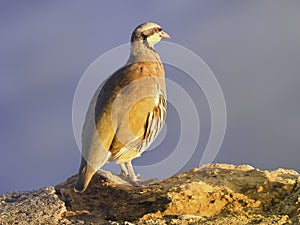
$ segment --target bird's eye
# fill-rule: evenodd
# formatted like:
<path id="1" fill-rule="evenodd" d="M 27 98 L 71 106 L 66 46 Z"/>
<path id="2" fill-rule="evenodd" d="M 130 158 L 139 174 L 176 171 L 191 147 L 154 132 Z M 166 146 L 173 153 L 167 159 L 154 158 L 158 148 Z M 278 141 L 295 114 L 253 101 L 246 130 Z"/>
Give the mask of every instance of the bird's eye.
<path id="1" fill-rule="evenodd" d="M 158 31 L 162 31 L 162 28 L 158 28 Z"/>

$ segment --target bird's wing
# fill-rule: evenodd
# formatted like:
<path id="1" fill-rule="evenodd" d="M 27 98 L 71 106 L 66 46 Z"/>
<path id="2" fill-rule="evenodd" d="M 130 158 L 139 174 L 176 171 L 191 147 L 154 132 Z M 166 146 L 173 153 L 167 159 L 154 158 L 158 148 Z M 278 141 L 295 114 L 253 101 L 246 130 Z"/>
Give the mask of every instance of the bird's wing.
<path id="1" fill-rule="evenodd" d="M 125 82 L 125 79 L 122 79 L 122 74 L 125 74 L 123 70 L 127 68 L 122 68 L 116 72 L 102 83 L 97 90 L 90 102 L 86 115 L 82 133 L 82 158 L 77 180 L 74 190 L 81 192 L 85 190 L 93 175 L 99 168 L 109 160 L 111 153 L 109 150 L 111 143 L 115 135 L 115 130 L 112 123 L 111 114 L 111 106 L 116 94 L 120 88 L 119 85 Z"/>
<path id="2" fill-rule="evenodd" d="M 115 135 L 115 131 L 112 125 L 111 116 L 111 109 L 110 105 L 114 98 L 115 94 L 115 89 L 117 88 L 120 77 L 118 75 L 122 72 L 122 68 L 112 75 L 105 80 L 98 88 L 90 102 L 86 115 L 82 133 L 82 155 L 85 160 L 93 167 L 97 169 L 103 165 L 107 160 L 109 152 L 109 148 L 112 141 Z"/>
<path id="3" fill-rule="evenodd" d="M 112 109 L 114 101 L 119 92 L 126 86 L 131 82 L 131 78 L 125 75 L 131 70 L 132 65 L 129 66 L 125 66 L 121 68 L 105 80 L 98 88 L 90 102 L 86 115 L 82 133 L 82 156 L 92 167 L 97 169 L 103 165 L 107 159 L 107 154 L 109 154 L 109 149 L 116 132 L 118 122 L 117 118 L 113 118 L 112 113 Z"/>

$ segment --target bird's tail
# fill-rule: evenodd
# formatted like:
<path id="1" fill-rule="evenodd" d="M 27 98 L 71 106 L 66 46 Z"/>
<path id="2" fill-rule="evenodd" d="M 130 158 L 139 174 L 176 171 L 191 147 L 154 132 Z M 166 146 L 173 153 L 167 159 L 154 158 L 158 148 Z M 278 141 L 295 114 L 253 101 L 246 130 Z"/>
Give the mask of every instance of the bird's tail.
<path id="1" fill-rule="evenodd" d="M 85 191 L 87 187 L 90 182 L 92 177 L 95 173 L 96 172 L 86 161 L 82 156 L 82 158 L 81 163 L 77 179 L 76 183 L 74 187 L 74 191 L 76 192 L 80 192 L 81 193 Z"/>

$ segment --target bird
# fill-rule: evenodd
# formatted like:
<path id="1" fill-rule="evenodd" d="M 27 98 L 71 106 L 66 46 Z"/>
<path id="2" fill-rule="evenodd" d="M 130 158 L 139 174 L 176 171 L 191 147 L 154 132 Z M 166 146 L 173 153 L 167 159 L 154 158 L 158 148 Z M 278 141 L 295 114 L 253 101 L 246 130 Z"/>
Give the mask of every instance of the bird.
<path id="1" fill-rule="evenodd" d="M 82 132 L 81 161 L 77 179 L 74 188 L 74 192 L 84 192 L 88 186 L 94 174 L 106 163 L 114 161 L 120 165 L 122 175 L 132 184 L 136 186 L 142 184 L 143 180 L 140 176 L 135 174 L 131 161 L 140 156 L 148 148 L 158 135 L 164 124 L 166 116 L 166 107 L 167 101 L 166 96 L 165 73 L 162 61 L 153 46 L 163 38 L 170 38 L 169 34 L 162 30 L 161 26 L 153 22 L 146 22 L 136 27 L 131 35 L 130 54 L 128 59 L 124 66 L 119 69 L 106 79 L 98 88 L 91 100 L 86 114 Z"/>

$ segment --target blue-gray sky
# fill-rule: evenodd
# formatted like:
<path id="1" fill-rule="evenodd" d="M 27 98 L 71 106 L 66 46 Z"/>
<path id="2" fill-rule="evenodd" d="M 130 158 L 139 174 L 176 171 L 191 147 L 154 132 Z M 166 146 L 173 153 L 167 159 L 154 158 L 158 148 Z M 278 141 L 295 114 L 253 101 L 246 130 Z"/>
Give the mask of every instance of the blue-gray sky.
<path id="1" fill-rule="evenodd" d="M 146 21 L 157 21 L 172 37 L 172 41 L 188 48 L 202 57 L 215 74 L 222 88 L 226 101 L 228 117 L 227 128 L 224 142 L 215 162 L 242 164 L 250 164 L 261 169 L 273 169 L 279 167 L 291 168 L 300 171 L 299 159 L 300 133 L 300 22 L 300 1 L 249 1 L 212 1 L 173 1 L 106 1 L 27 1 L 23 3 L 15 1 L 1 1 L 0 6 L 0 146 L 1 151 L 0 164 L 0 193 L 16 190 L 33 189 L 47 185 L 55 185 L 78 171 L 80 156 L 72 131 L 72 102 L 76 87 L 85 70 L 98 57 L 107 51 L 129 41 L 132 30 L 139 24 Z M 174 79 L 180 80 L 180 72 L 173 68 L 167 68 L 167 72 L 174 73 Z M 196 96 L 192 82 L 186 80 L 185 86 Z M 196 166 L 197 154 L 185 168 Z M 171 106 L 169 120 L 178 117 Z M 162 150 L 173 146 L 171 141 L 162 145 Z M 201 108 L 203 96 L 199 91 L 199 103 Z M 170 123 L 174 132 L 178 123 Z M 205 138 L 199 140 L 205 142 Z M 207 136 L 204 131 L 203 137 Z"/>

